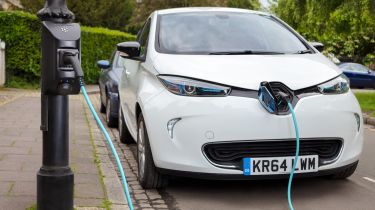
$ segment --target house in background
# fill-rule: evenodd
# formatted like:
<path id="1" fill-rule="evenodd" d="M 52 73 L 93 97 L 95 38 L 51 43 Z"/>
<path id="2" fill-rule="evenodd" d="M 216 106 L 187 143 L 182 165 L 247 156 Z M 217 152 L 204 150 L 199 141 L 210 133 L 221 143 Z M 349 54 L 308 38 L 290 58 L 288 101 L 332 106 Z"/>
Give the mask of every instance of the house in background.
<path id="1" fill-rule="evenodd" d="M 6 11 L 10 10 L 21 9 L 22 7 L 22 6 L 19 0 L 0 0 L 0 7 L 1 9 Z"/>

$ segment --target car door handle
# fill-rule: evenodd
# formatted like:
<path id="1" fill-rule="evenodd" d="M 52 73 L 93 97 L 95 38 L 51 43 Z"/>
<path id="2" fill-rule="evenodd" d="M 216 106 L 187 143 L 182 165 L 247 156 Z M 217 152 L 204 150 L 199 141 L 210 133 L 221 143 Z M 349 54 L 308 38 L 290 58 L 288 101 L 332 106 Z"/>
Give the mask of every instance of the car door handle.
<path id="1" fill-rule="evenodd" d="M 125 70 L 125 74 L 128 76 L 131 74 L 128 70 Z"/>

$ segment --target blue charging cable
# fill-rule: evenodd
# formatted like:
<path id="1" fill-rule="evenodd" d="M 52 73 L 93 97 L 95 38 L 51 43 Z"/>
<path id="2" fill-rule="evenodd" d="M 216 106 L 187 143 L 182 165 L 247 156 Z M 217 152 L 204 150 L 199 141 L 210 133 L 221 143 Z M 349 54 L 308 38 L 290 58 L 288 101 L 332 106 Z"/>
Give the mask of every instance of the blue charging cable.
<path id="1" fill-rule="evenodd" d="M 94 117 L 100 128 L 104 134 L 106 139 L 115 158 L 122 180 L 123 187 L 125 194 L 126 199 L 130 210 L 134 210 L 133 206 L 129 191 L 128 186 L 123 168 L 122 167 L 119 157 L 116 151 L 112 141 L 109 135 L 101 121 L 94 108 L 87 94 L 86 90 L 82 81 L 81 82 L 80 80 L 81 90 L 86 101 Z"/>
<path id="2" fill-rule="evenodd" d="M 292 115 L 296 138 L 296 149 L 295 160 L 289 177 L 288 188 L 287 190 L 288 202 L 290 210 L 294 210 L 293 203 L 292 205 L 291 192 L 292 182 L 296 167 L 298 161 L 300 146 L 299 131 L 295 113 L 293 107 L 290 102 L 288 102 L 288 106 L 290 110 Z"/>

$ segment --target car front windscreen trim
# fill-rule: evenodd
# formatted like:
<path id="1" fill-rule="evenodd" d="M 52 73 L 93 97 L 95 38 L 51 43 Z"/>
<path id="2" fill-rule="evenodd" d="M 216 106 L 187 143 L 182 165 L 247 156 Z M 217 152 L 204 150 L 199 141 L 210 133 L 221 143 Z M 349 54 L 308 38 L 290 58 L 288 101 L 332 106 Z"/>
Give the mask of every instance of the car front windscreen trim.
<path id="1" fill-rule="evenodd" d="M 307 51 L 312 54 L 315 54 L 316 52 L 304 39 L 301 35 L 294 31 L 287 25 L 281 21 L 277 18 L 271 15 L 253 13 L 231 12 L 218 12 L 225 14 L 244 14 L 258 16 L 266 18 L 276 23 L 275 25 L 277 25 L 293 37 L 297 39 L 299 44 L 302 49 L 295 49 L 282 51 L 278 50 L 273 50 L 279 54 L 299 54 L 299 52 L 303 52 Z M 154 45 L 156 52 L 164 54 L 191 55 L 209 55 L 215 53 L 215 51 L 203 50 L 198 50 L 180 51 L 171 49 L 167 49 L 163 47 L 163 43 L 161 39 L 161 22 L 163 17 L 173 15 L 178 15 L 181 13 L 173 13 L 171 14 L 158 14 L 156 22 L 156 27 L 155 40 Z M 258 51 L 262 52 L 263 51 L 267 52 L 267 50 L 248 49 L 242 49 L 245 50 L 257 52 Z M 202 12 L 185 12 L 184 14 L 198 14 Z M 273 53 L 259 53 L 265 55 L 273 55 Z M 251 54 L 257 55 L 257 53 L 253 53 Z M 268 50 L 268 51 L 272 52 L 272 50 Z M 227 51 L 226 49 L 222 51 Z"/>

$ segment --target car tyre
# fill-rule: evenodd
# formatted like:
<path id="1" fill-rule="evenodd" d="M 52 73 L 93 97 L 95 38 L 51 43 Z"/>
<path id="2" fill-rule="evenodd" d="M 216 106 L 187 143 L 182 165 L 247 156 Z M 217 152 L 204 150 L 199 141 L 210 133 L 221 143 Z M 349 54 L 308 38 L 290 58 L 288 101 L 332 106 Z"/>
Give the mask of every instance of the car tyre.
<path id="1" fill-rule="evenodd" d="M 135 142 L 128 129 L 124 118 L 123 113 L 120 105 L 119 114 L 118 124 L 119 128 L 119 136 L 120 142 L 125 143 L 123 144 L 128 144 L 135 143 Z"/>
<path id="2" fill-rule="evenodd" d="M 138 119 L 137 151 L 138 171 L 138 179 L 141 186 L 145 189 L 162 188 L 166 187 L 168 183 L 168 179 L 166 176 L 159 173 L 156 168 L 153 160 L 152 153 L 149 141 L 148 135 L 143 116 L 141 113 Z"/>
<path id="3" fill-rule="evenodd" d="M 106 116 L 106 120 L 108 127 L 114 128 L 114 126 L 115 128 L 117 124 L 117 120 L 116 118 L 112 116 L 111 111 L 111 106 L 112 108 L 111 104 L 110 99 L 107 99 L 106 104 L 106 112 L 105 110 Z"/>
<path id="4" fill-rule="evenodd" d="M 330 176 L 331 179 L 345 179 L 351 176 L 355 171 L 357 167 L 358 163 L 357 161 L 356 163 L 347 168 L 344 169 Z"/>

